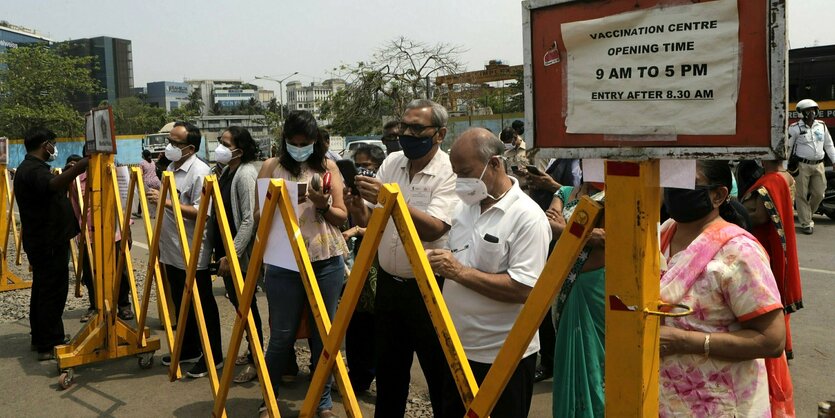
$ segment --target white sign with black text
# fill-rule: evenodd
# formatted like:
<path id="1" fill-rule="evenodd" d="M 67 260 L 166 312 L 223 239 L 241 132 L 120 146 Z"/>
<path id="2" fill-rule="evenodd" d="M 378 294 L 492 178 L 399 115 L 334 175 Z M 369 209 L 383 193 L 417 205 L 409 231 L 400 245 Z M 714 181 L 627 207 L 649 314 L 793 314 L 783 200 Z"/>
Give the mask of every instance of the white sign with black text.
<path id="1" fill-rule="evenodd" d="M 566 122 L 567 132 L 622 135 L 731 135 L 736 133 L 736 103 L 738 96 L 739 59 L 738 12 L 736 0 L 718 0 L 689 5 L 658 7 L 591 20 L 563 24 L 561 29 L 567 52 L 567 74 L 568 94 Z"/>

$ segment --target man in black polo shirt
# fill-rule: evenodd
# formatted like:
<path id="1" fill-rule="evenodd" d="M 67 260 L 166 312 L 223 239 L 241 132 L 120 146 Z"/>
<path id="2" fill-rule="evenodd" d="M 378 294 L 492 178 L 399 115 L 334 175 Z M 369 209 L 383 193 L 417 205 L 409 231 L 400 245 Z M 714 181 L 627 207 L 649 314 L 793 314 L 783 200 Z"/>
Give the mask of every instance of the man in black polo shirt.
<path id="1" fill-rule="evenodd" d="M 57 156 L 56 135 L 46 128 L 32 128 L 25 134 L 24 143 L 27 153 L 24 160 L 17 169 L 14 181 L 14 193 L 19 208 L 22 228 L 22 243 L 33 271 L 33 285 L 31 290 L 30 309 L 31 345 L 38 350 L 38 361 L 53 359 L 53 346 L 66 344 L 62 316 L 68 293 L 69 279 L 69 240 L 80 232 L 67 193 L 68 188 L 74 178 L 85 171 L 89 161 L 86 157 L 59 175 L 53 175 L 47 161 L 54 161 Z"/>

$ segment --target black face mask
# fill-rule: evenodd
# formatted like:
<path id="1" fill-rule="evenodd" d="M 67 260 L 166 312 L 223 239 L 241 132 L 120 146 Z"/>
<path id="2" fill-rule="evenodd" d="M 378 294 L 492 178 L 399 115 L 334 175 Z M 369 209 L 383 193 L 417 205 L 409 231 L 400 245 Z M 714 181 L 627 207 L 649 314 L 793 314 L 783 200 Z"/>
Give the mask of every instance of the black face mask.
<path id="1" fill-rule="evenodd" d="M 689 223 L 700 219 L 708 215 L 714 208 L 709 192 L 714 186 L 697 185 L 694 190 L 674 188 L 665 188 L 663 198 L 666 209 L 671 218 L 680 223 Z"/>
<path id="2" fill-rule="evenodd" d="M 414 160 L 419 159 L 428 154 L 434 145 L 433 142 L 434 135 L 424 137 L 420 137 L 405 135 L 400 135 L 400 139 L 399 143 L 406 157 L 410 160 Z"/>

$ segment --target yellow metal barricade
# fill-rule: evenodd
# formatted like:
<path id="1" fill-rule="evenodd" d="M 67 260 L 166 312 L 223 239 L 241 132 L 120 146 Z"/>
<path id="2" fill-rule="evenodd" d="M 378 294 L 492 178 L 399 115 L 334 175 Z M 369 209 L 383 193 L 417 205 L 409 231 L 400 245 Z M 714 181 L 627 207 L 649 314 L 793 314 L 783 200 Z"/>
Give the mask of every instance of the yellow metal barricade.
<path id="1" fill-rule="evenodd" d="M 241 287 L 240 279 L 234 279 L 239 303 L 238 310 L 226 358 L 235 358 L 242 342 L 244 328 L 243 317 L 248 318 L 248 323 L 252 324 L 251 313 L 251 303 L 255 290 L 275 211 L 279 209 L 300 272 L 317 329 L 323 340 L 327 340 L 331 327 L 330 319 L 325 308 L 306 248 L 300 233 L 297 219 L 283 180 L 273 179 L 269 184 L 247 272 L 246 280 Z M 341 354 L 337 351 L 332 359 L 336 364 L 335 379 L 349 417 L 361 417 L 361 412 L 347 373 L 347 368 Z M 216 395 L 213 416 L 223 416 L 235 365 L 227 363 L 224 368 L 220 389 Z M 261 378 L 262 389 L 267 410 L 272 417 L 279 417 L 279 411 L 271 385 L 260 375 L 267 374 L 266 368 L 258 366 L 258 373 Z M 222 225 L 227 254 L 235 254 L 225 215 L 219 215 Z M 257 352 L 251 352 L 257 364 L 263 364 L 263 354 L 260 350 L 260 344 L 251 343 L 250 347 L 257 347 Z M 232 269 L 233 275 L 240 277 L 239 267 Z M 252 331 L 248 331 L 251 340 L 258 336 Z M 219 192 L 215 190 L 215 202 L 220 200 Z M 333 369 L 333 363 L 326 373 L 330 374 Z"/>
<path id="2" fill-rule="evenodd" d="M 524 353 L 537 331 L 553 301 L 590 236 L 599 218 L 602 207 L 588 197 L 583 197 L 567 224 L 529 296 L 507 338 L 479 389 L 478 393 L 469 408 L 466 417 L 471 418 L 486 417 L 494 407 L 522 358 Z"/>
<path id="3" fill-rule="evenodd" d="M 271 381 L 264 358 L 264 354 L 252 314 L 249 307 L 255 291 L 255 285 L 251 286 L 248 293 L 242 277 L 240 265 L 235 248 L 224 205 L 217 182 L 213 175 L 204 180 L 203 194 L 201 198 L 201 208 L 205 205 L 207 211 L 210 204 L 213 208 L 220 226 L 220 232 L 236 293 L 239 303 L 237 319 L 246 318 L 246 324 L 236 320 L 235 326 L 240 328 L 233 328 L 233 336 L 239 331 L 243 333 L 243 327 L 246 326 L 251 351 L 265 404 L 268 410 L 272 416 L 279 416 L 277 404 Z M 216 403 L 221 396 L 226 397 L 235 367 L 235 362 L 231 360 L 237 357 L 241 339 L 233 340 L 227 353 L 227 358 L 215 397 Z M 252 261 L 249 266 L 247 280 L 256 283 L 261 268 L 252 269 Z M 261 225 L 268 229 L 272 219 L 271 215 L 268 219 L 262 217 Z M 225 416 L 224 406 L 213 412 L 215 416 Z M 252 252 L 258 251 L 262 254 L 257 258 L 262 259 L 264 246 Z M 246 311 L 242 311 L 242 300 L 246 300 Z"/>
<path id="4" fill-rule="evenodd" d="M 153 352 L 159 349 L 159 339 L 151 336 L 148 328 L 133 328 L 129 323 L 118 318 L 116 312 L 117 291 L 122 277 L 115 275 L 118 268 L 117 262 L 122 263 L 131 256 L 128 248 L 122 247 L 122 260 L 118 260 L 114 241 L 117 218 L 124 231 L 129 219 L 122 212 L 112 155 L 108 154 L 94 154 L 90 160 L 87 181 L 87 201 L 93 224 L 92 242 L 93 256 L 94 288 L 98 311 L 74 338 L 68 344 L 54 347 L 60 373 L 59 384 L 66 389 L 73 382 L 73 367 L 100 361 L 128 356 L 139 355 L 139 363 L 142 368 L 151 367 Z M 130 283 L 134 281 L 132 270 L 129 274 Z M 86 216 L 82 216 L 83 222 L 86 230 Z M 133 298 L 136 304 L 136 295 L 134 291 Z"/>
<path id="5" fill-rule="evenodd" d="M 0 292 L 26 288 L 31 287 L 32 283 L 30 280 L 23 280 L 10 270 L 7 257 L 9 241 L 9 233 L 13 234 L 16 247 L 16 265 L 20 265 L 21 250 L 20 239 L 14 214 L 14 196 L 8 172 L 5 164 L 0 164 L 0 196 L 0 241 L 2 241 L 2 248 L 0 248 Z"/>
<path id="6" fill-rule="evenodd" d="M 334 319 L 334 324 L 327 338 L 323 340 L 324 346 L 301 410 L 301 417 L 312 417 L 315 413 L 319 398 L 326 382 L 327 377 L 334 365 L 334 361 L 347 331 L 348 324 L 355 308 L 372 262 L 380 244 L 383 232 L 389 219 L 393 219 L 407 255 L 415 273 L 415 277 L 459 391 L 465 405 L 469 405 L 478 390 L 477 385 L 455 329 L 453 325 L 439 287 L 435 278 L 399 187 L 395 184 L 386 184 L 380 191 L 378 204 L 382 205 L 373 210 L 364 238 Z"/>
<path id="7" fill-rule="evenodd" d="M 397 185 L 389 183 L 380 191 L 379 207 L 374 210 L 334 320 L 334 325 L 327 339 L 302 408 L 302 416 L 313 416 L 319 396 L 327 378 L 326 372 L 334 363 L 328 353 L 338 352 L 376 252 L 380 244 L 382 235 L 389 218 L 393 218 L 421 291 L 465 407 L 469 410 L 466 417 L 487 417 L 501 394 L 548 310 L 553 299 L 586 242 L 599 216 L 601 206 L 585 198 L 575 212 L 541 276 L 532 290 L 524 307 L 481 387 L 477 386 L 459 339 L 448 313 L 445 302 L 429 265 L 405 203 Z"/>

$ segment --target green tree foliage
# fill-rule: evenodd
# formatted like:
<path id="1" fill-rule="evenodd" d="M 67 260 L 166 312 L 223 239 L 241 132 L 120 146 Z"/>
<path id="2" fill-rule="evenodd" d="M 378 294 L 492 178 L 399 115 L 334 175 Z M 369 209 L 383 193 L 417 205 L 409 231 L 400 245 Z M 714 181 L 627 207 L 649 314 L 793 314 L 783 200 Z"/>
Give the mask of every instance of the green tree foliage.
<path id="1" fill-rule="evenodd" d="M 355 65 L 344 65 L 334 70 L 344 73 L 348 84 L 345 89 L 335 94 L 329 103 L 322 103 L 322 118 L 332 120 L 331 128 L 333 132 L 344 135 L 376 133 L 381 131 L 381 121 L 383 116 L 399 117 L 411 99 L 432 97 L 432 92 L 427 89 L 427 80 L 437 76 L 460 72 L 464 68 L 458 57 L 463 51 L 460 47 L 442 43 L 431 45 L 411 40 L 402 36 L 385 43 L 373 56 L 371 60 L 366 62 L 359 62 Z"/>
<path id="2" fill-rule="evenodd" d="M 188 101 L 184 107 L 188 114 L 192 114 L 196 116 L 200 115 L 205 105 L 202 99 L 202 94 L 200 88 L 196 88 L 190 93 L 188 97 Z"/>
<path id="3" fill-rule="evenodd" d="M 164 109 L 151 106 L 145 103 L 137 97 L 131 97 L 118 100 L 113 109 L 117 135 L 134 134 L 144 134 L 157 132 L 166 122 L 166 114 Z"/>
<path id="4" fill-rule="evenodd" d="M 92 57 L 66 57 L 44 45 L 37 45 L 8 49 L 0 58 L 0 87 L 0 128 L 5 136 L 20 138 L 30 128 L 36 126 L 46 126 L 61 136 L 73 136 L 82 134 L 84 119 L 70 104 L 70 97 L 75 94 L 91 94 L 101 91 L 98 81 L 93 78 L 88 67 Z"/>
<path id="5" fill-rule="evenodd" d="M 508 85 L 505 94 L 507 102 L 505 103 L 507 106 L 506 113 L 519 112 L 524 112 L 524 84 L 523 75 L 520 74 L 515 80 Z"/>

